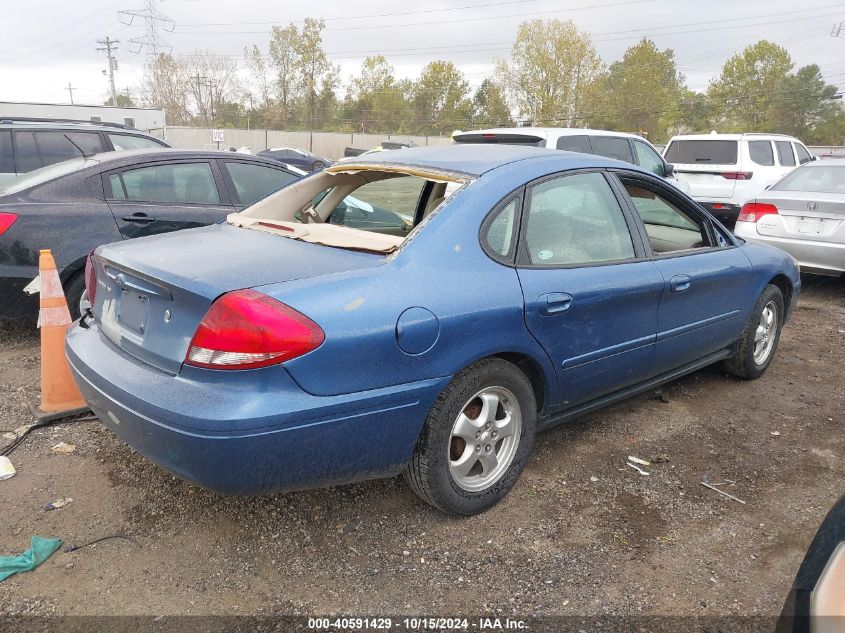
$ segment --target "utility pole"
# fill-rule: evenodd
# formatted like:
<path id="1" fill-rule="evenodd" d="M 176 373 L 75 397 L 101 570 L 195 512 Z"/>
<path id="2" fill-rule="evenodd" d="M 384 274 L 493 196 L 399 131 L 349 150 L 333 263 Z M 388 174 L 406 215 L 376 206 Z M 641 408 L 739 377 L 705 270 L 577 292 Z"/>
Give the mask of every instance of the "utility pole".
<path id="1" fill-rule="evenodd" d="M 208 86 L 207 77 L 200 75 L 198 71 L 196 74 L 190 77 L 190 79 L 194 80 L 196 87 L 195 97 L 198 111 L 203 114 L 207 127 L 209 124 L 208 111 L 205 110 L 204 100 L 202 94 L 202 88 L 204 85 Z"/>
<path id="2" fill-rule="evenodd" d="M 103 40 L 97 40 L 97 43 L 104 46 L 97 48 L 97 51 L 105 52 L 107 56 L 108 69 L 108 73 L 112 98 L 112 105 L 117 106 L 118 104 L 114 78 L 114 73 L 118 68 L 118 64 L 114 54 L 117 50 L 117 45 L 120 40 L 112 40 L 108 36 Z"/>
<path id="3" fill-rule="evenodd" d="M 830 37 L 841 37 L 845 28 L 845 21 L 835 24 L 834 24 L 831 30 Z"/>
<path id="4" fill-rule="evenodd" d="M 74 88 L 69 81 L 68 84 L 66 88 L 64 89 L 69 92 L 70 98 L 70 103 L 74 105 L 73 96 L 73 92 Z"/>

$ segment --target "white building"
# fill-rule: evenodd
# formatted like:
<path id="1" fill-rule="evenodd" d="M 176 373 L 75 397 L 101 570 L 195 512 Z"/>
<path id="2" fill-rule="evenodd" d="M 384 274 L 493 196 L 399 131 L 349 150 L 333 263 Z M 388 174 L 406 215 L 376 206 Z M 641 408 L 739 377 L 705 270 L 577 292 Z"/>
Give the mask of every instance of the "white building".
<path id="1" fill-rule="evenodd" d="M 0 120 L 7 118 L 38 118 L 61 119 L 118 123 L 128 125 L 147 132 L 158 132 L 162 136 L 165 126 L 165 111 L 160 109 L 133 107 L 117 107 L 102 105 L 61 104 L 14 102 L 0 102 Z"/>

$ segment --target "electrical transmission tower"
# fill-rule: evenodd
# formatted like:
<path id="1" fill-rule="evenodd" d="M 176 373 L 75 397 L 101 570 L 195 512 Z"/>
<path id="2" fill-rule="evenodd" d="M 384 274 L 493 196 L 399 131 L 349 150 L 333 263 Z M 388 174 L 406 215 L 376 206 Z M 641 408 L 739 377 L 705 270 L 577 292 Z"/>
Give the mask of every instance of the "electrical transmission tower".
<path id="1" fill-rule="evenodd" d="M 102 45 L 102 47 L 98 47 L 96 51 L 105 52 L 107 56 L 108 70 L 103 72 L 109 75 L 112 102 L 113 107 L 118 105 L 116 88 L 115 87 L 114 73 L 118 68 L 118 63 L 115 54 L 119 40 L 112 40 L 108 36 L 103 40 L 97 40 L 97 43 Z"/>
<path id="2" fill-rule="evenodd" d="M 161 35 L 161 31 L 172 33 L 175 27 L 175 23 L 172 19 L 158 11 L 157 6 L 162 0 L 144 0 L 144 8 L 137 10 L 123 10 L 118 12 L 121 22 L 126 25 L 132 25 L 137 17 L 144 22 L 145 34 L 141 37 L 134 38 L 129 41 L 129 47 L 130 51 L 137 54 L 143 51 L 149 56 L 155 57 L 161 52 L 169 52 L 172 48 Z"/>

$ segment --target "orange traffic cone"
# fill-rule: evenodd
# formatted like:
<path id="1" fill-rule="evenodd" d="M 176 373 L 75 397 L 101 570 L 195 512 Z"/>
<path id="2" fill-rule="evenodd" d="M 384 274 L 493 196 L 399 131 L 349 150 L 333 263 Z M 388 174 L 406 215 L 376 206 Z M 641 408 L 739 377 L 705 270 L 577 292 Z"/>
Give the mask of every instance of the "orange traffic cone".
<path id="1" fill-rule="evenodd" d="M 41 400 L 40 409 L 36 417 L 58 418 L 67 415 L 74 415 L 88 410 L 86 404 L 72 378 L 64 352 L 64 345 L 66 333 L 71 321 L 70 315 L 54 259 L 50 249 L 40 250 L 39 266 L 40 288 L 40 309 L 38 323 L 41 333 Z"/>

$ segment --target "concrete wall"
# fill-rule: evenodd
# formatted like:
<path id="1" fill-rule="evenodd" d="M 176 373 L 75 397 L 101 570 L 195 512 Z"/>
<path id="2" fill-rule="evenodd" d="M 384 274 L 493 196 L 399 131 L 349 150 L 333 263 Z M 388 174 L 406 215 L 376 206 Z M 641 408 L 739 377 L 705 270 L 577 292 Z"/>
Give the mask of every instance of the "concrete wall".
<path id="1" fill-rule="evenodd" d="M 134 127 L 140 130 L 160 130 L 166 126 L 164 110 L 144 108 L 128 108 L 99 105 L 60 104 L 14 102 L 0 102 L 0 118 L 9 117 L 58 118 L 88 121 L 93 117 L 100 117 L 100 121 L 107 122 L 126 124 L 126 119 L 134 120 Z"/>
<path id="2" fill-rule="evenodd" d="M 324 157 L 335 160 L 343 157 L 345 148 L 372 149 L 385 140 L 404 141 L 412 141 L 421 146 L 432 145 L 443 145 L 451 142 L 450 137 L 434 137 L 380 134 L 355 134 L 324 132 L 293 132 L 273 130 L 228 129 L 224 130 L 224 140 L 220 145 L 220 149 L 232 147 L 238 148 L 247 147 L 255 152 L 274 147 L 292 147 L 307 150 Z M 200 128 L 173 126 L 166 127 L 165 139 L 175 148 L 214 149 L 218 144 L 211 141 L 212 135 L 210 128 Z"/>

